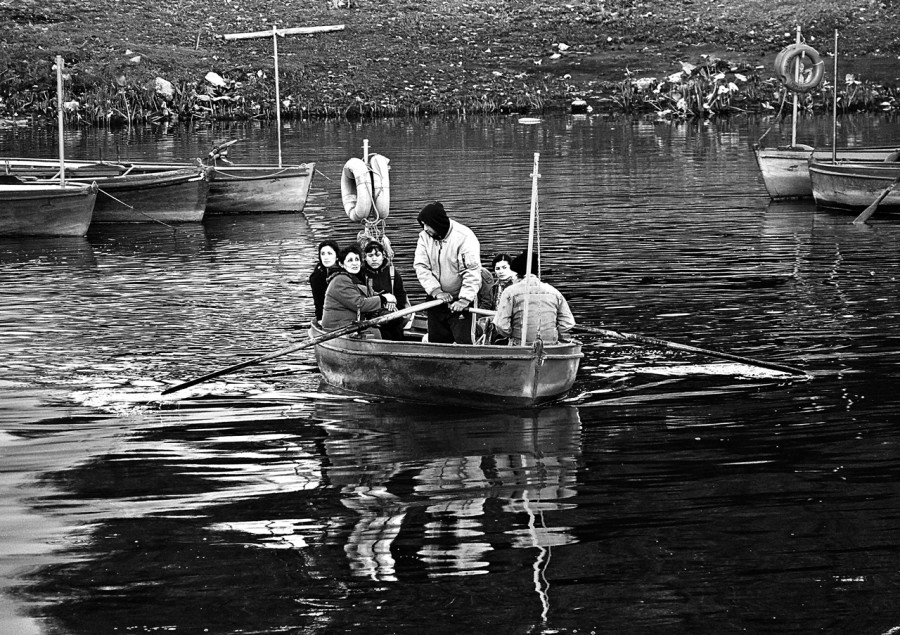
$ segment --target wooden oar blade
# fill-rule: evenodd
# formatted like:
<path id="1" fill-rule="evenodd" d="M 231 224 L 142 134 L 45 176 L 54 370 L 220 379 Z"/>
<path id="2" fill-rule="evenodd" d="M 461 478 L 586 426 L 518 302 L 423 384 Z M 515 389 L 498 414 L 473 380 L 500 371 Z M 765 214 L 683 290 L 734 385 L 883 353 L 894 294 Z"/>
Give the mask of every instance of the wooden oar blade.
<path id="1" fill-rule="evenodd" d="M 199 384 L 214 378 L 226 375 L 259 363 L 308 348 L 331 339 L 358 332 L 416 312 L 432 308 L 444 303 L 440 300 L 433 300 L 418 305 L 409 307 L 368 320 L 328 332 L 304 342 L 297 343 L 214 372 L 207 374 L 168 388 L 162 391 L 161 395 L 167 395 Z"/>
<path id="2" fill-rule="evenodd" d="M 872 204 L 871 204 L 853 220 L 853 224 L 864 224 L 875 212 L 882 202 L 900 181 L 900 175 L 897 176 L 887 188 L 884 189 Z"/>
<path id="3" fill-rule="evenodd" d="M 572 330 L 593 333 L 609 339 L 624 341 L 633 341 L 658 347 L 705 355 L 769 369 L 797 376 L 807 376 L 806 372 L 797 368 L 718 351 L 691 346 L 651 337 L 591 327 L 576 325 Z"/>

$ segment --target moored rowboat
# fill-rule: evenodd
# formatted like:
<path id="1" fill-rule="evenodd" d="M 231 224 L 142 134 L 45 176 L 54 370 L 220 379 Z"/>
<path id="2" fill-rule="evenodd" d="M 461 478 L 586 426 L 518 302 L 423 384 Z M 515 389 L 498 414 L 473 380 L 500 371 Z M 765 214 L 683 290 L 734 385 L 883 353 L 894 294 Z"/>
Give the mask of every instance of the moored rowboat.
<path id="1" fill-rule="evenodd" d="M 85 236 L 90 224 L 97 194 L 97 186 L 68 183 L 64 188 L 59 185 L 41 185 L 33 183 L 9 183 L 0 185 L 0 236 Z"/>
<path id="2" fill-rule="evenodd" d="M 297 213 L 304 210 L 315 169 L 315 163 L 284 166 L 257 164 L 224 165 L 219 163 L 214 163 L 209 166 L 211 170 L 210 190 L 207 205 L 207 214 L 272 213 Z M 137 171 L 158 171 L 172 168 L 174 164 L 134 163 L 126 165 Z M 189 164 L 176 164 L 180 167 L 185 167 Z"/>
<path id="3" fill-rule="evenodd" d="M 574 384 L 581 357 L 581 343 L 574 341 L 544 346 L 540 342 L 528 347 L 485 345 L 441 344 L 417 341 L 395 341 L 346 336 L 316 344 L 315 352 L 320 371 L 328 384 L 349 391 L 407 401 L 495 410 L 535 407 L 561 399 Z M 325 332 L 314 323 L 310 330 L 310 337 L 322 336 Z"/>
<path id="4" fill-rule="evenodd" d="M 93 223 L 201 222 L 204 216 L 209 189 L 208 169 L 195 167 L 155 173 L 127 173 L 117 176 L 80 177 L 69 179 L 70 182 L 96 182 L 100 189 L 94 210 Z"/>
<path id="5" fill-rule="evenodd" d="M 898 152 L 898 146 L 877 146 L 839 149 L 835 152 L 824 148 L 815 149 L 808 145 L 799 144 L 792 146 L 783 146 L 772 148 L 755 147 L 754 152 L 767 191 L 771 199 L 775 200 L 809 198 L 813 196 L 812 188 L 808 166 L 810 160 L 814 159 L 822 161 L 829 160 L 834 156 L 840 161 L 883 161 L 893 154 Z"/>
<path id="6" fill-rule="evenodd" d="M 809 166 L 809 171 L 814 198 L 817 205 L 849 210 L 858 210 L 870 206 L 900 175 L 900 163 L 888 163 L 881 161 L 836 163 L 811 159 Z M 900 211 L 900 187 L 889 192 L 881 202 L 878 209 L 882 211 Z"/>

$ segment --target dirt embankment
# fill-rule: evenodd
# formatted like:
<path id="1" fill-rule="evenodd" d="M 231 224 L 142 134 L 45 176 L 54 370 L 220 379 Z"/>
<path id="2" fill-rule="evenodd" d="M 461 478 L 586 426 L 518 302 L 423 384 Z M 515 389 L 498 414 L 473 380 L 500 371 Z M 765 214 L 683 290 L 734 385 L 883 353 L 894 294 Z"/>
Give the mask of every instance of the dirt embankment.
<path id="1" fill-rule="evenodd" d="M 800 25 L 805 40 L 824 54 L 831 53 L 835 28 L 840 32 L 840 76 L 852 72 L 865 81 L 896 86 L 900 72 L 900 34 L 896 30 L 898 12 L 892 1 L 854 0 L 773 3 L 760 0 L 583 0 L 574 2 L 500 1 L 319 0 L 287 4 L 273 0 L 161 0 L 151 3 L 140 0 L 0 0 L 0 117 L 8 118 L 53 111 L 55 94 L 54 56 L 62 53 L 71 77 L 66 86 L 72 111 L 85 120 L 163 109 L 187 109 L 206 116 L 238 111 L 244 116 L 268 116 L 274 103 L 272 37 L 227 41 L 222 35 L 301 26 L 344 25 L 344 31 L 278 38 L 279 70 L 283 112 L 289 115 L 400 114 L 518 111 L 565 107 L 576 97 L 600 108 L 620 105 L 615 95 L 627 77 L 664 77 L 681 69 L 680 62 L 700 63 L 715 57 L 764 82 L 771 76 L 771 62 L 779 49 L 795 40 L 795 25 Z M 172 84 L 172 97 L 160 98 L 158 77 Z M 212 71 L 223 80 L 218 86 L 204 78 Z"/>

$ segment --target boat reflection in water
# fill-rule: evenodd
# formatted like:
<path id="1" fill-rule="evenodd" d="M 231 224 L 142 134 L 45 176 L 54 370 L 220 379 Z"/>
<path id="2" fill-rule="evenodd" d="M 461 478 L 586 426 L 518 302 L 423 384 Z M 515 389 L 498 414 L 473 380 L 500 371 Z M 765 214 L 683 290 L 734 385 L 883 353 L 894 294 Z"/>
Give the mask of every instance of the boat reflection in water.
<path id="1" fill-rule="evenodd" d="M 367 405 L 365 417 L 353 416 L 354 404 L 322 405 L 317 414 L 325 419 L 329 437 L 324 443 L 330 464 L 323 472 L 331 486 L 340 488 L 342 504 L 359 515 L 347 539 L 345 550 L 355 575 L 381 581 L 396 581 L 400 575 L 398 557 L 413 557 L 430 577 L 489 573 L 495 550 L 507 548 L 538 548 L 543 565 L 547 549 L 575 541 L 565 526 L 554 526 L 544 514 L 572 507 L 565 501 L 574 496 L 580 451 L 580 421 L 577 408 L 556 407 L 525 413 L 481 413 L 423 416 L 421 411 L 386 404 L 380 412 Z M 397 545 L 401 531 L 405 539 Z"/>

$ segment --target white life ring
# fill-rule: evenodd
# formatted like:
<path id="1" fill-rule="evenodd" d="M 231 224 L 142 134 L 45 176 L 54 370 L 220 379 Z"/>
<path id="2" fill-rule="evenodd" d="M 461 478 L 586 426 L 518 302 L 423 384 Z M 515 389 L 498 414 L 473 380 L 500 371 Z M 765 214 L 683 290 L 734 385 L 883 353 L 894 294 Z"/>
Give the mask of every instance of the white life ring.
<path id="1" fill-rule="evenodd" d="M 389 216 L 390 198 L 389 175 L 389 159 L 380 154 L 371 154 L 369 158 L 369 168 L 371 172 L 373 190 L 373 202 L 376 213 L 379 220 L 384 220 Z"/>
<path id="2" fill-rule="evenodd" d="M 345 211 L 350 219 L 355 222 L 360 222 L 368 217 L 373 207 L 372 182 L 366 165 L 360 158 L 351 158 L 345 164 L 342 171 L 341 182 L 342 199 Z"/>
<path id="3" fill-rule="evenodd" d="M 794 44 L 784 48 L 775 58 L 775 71 L 778 78 L 788 89 L 798 92 L 807 92 L 819 86 L 824 78 L 824 63 L 817 51 L 808 45 L 802 44 Z M 796 65 L 803 63 L 804 70 L 797 78 L 796 71 Z M 801 61 L 801 57 L 806 59 Z"/>

